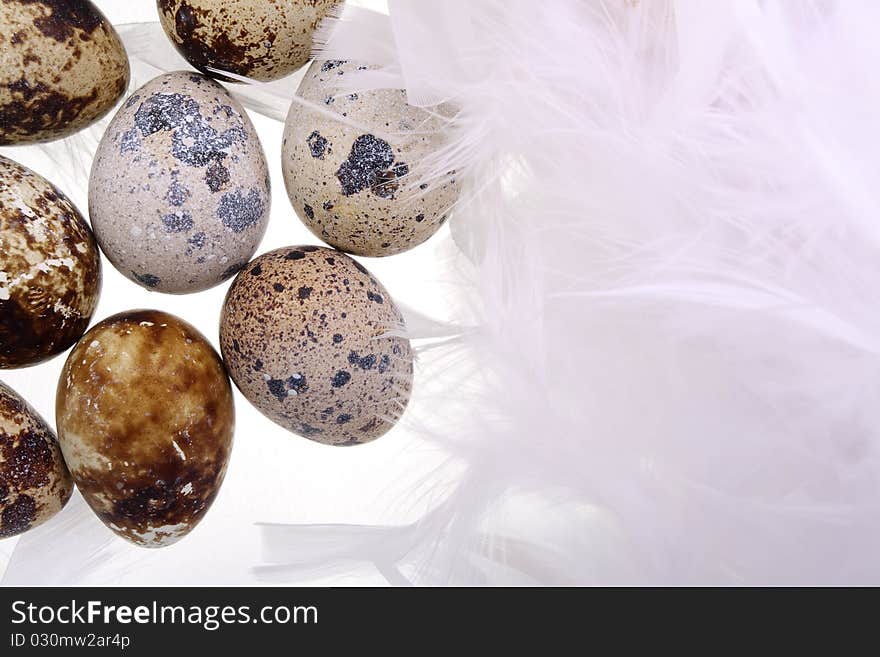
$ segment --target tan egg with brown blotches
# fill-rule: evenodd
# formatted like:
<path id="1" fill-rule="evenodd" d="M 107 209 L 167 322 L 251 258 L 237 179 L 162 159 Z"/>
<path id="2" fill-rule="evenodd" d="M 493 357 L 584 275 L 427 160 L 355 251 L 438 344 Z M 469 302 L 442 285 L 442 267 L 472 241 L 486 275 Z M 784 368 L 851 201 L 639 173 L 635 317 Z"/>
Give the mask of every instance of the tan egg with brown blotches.
<path id="1" fill-rule="evenodd" d="M 59 439 L 66 463 L 84 499 L 106 526 L 125 539 L 142 547 L 162 547 L 178 541 L 199 523 L 215 499 L 225 475 L 233 440 L 234 410 L 231 386 L 219 355 L 195 328 L 171 314 L 152 310 L 134 310 L 115 315 L 94 326 L 73 349 L 63 369 L 56 398 L 56 420 Z"/>
<path id="2" fill-rule="evenodd" d="M 228 291 L 221 317 L 220 345 L 229 373 L 242 394 L 262 413 L 289 431 L 329 445 L 355 445 L 373 440 L 389 431 L 402 415 L 410 397 L 413 369 L 410 341 L 401 335 L 404 323 L 403 316 L 382 284 L 355 260 L 337 251 L 314 246 L 286 247 L 261 255 L 240 272 Z"/>
<path id="3" fill-rule="evenodd" d="M 101 271 L 98 247 L 89 227 L 71 201 L 45 178 L 11 160 L 0 156 L 0 369 L 30 366 L 57 355 L 72 346 L 85 332 L 97 304 L 101 287 Z"/>
<path id="4" fill-rule="evenodd" d="M 0 539 L 17 535 L 48 520 L 62 509 L 70 497 L 73 487 L 73 482 L 62 457 L 55 434 L 43 418 L 12 389 L 0 382 Z"/>
<path id="5" fill-rule="evenodd" d="M 435 180 L 421 180 L 422 163 L 443 147 L 447 128 L 454 109 L 445 105 L 429 110 L 409 105 L 404 90 L 380 89 L 349 94 L 340 90 L 341 80 L 368 68 L 351 62 L 328 60 L 312 62 L 296 94 L 313 106 L 294 101 L 287 117 L 282 145 L 282 168 L 288 196 L 298 216 L 319 239 L 336 248 L 357 255 L 378 257 L 400 253 L 423 243 L 443 225 L 459 195 L 459 187 L 454 170 Z M 314 109 L 315 104 L 325 112 Z"/>
<path id="6" fill-rule="evenodd" d="M 90 125 L 109 112 L 125 92 L 129 79 L 129 64 L 123 44 L 107 18 L 88 0 L 3 0 L 0 4 L 0 145 L 13 145 L 48 141 L 68 136 Z"/>
<path id="7" fill-rule="evenodd" d="M 274 80 L 292 74 L 310 59 L 314 33 L 321 20 L 330 14 L 332 9 L 341 4 L 341 0 L 157 0 L 160 22 L 171 42 L 188 62 L 197 69 L 220 79 L 229 79 L 223 72 L 262 81 Z"/>

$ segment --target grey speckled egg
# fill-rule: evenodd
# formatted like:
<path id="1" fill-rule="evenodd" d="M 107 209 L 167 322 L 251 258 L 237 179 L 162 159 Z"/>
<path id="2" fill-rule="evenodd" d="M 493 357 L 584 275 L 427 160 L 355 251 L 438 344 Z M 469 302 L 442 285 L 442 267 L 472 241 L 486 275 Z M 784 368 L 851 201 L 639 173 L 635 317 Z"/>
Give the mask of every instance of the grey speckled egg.
<path id="1" fill-rule="evenodd" d="M 417 179 L 420 162 L 443 144 L 445 120 L 425 110 L 408 105 L 403 90 L 377 90 L 352 94 L 340 93 L 337 80 L 362 68 L 348 61 L 313 61 L 299 88 L 299 96 L 357 124 L 360 128 L 335 120 L 297 102 L 293 103 L 286 121 L 282 151 L 282 167 L 288 194 L 297 214 L 317 237 L 336 248 L 359 255 L 384 256 L 405 251 L 427 240 L 444 222 L 459 193 L 454 171 L 442 179 L 421 182 Z M 452 109 L 443 105 L 434 111 L 441 116 L 451 116 Z"/>
<path id="2" fill-rule="evenodd" d="M 310 57 L 313 34 L 318 24 L 342 0 L 157 0 L 160 21 L 168 37 L 182 55 L 197 69 L 222 79 L 227 79 L 219 71 L 227 72 L 263 81 L 275 80 L 294 72 L 307 62 Z"/>
<path id="3" fill-rule="evenodd" d="M 44 522 L 61 510 L 71 496 L 73 485 L 71 476 L 63 460 L 55 434 L 45 421 L 12 389 L 0 382 L 0 538 L 17 535 Z"/>
<path id="4" fill-rule="evenodd" d="M 129 81 L 129 66 L 126 53 L 118 35 L 103 14 L 88 0 L 3 0 L 0 4 L 0 146 L 47 141 L 64 137 L 86 127 L 106 114 L 124 94 Z"/>
<path id="5" fill-rule="evenodd" d="M 409 401 L 413 371 L 410 341 L 398 336 L 403 323 L 402 315 L 383 286 L 359 263 L 338 251 L 312 246 L 280 248 L 259 257 L 241 271 L 229 289 L 221 316 L 220 345 L 228 371 L 240 391 L 261 412 L 286 429 L 316 441 L 334 445 L 352 445 L 370 441 L 386 433 L 400 417 Z"/>
<path id="6" fill-rule="evenodd" d="M 43 177 L 7 158 L 0 157 L 0 368 L 23 367 L 41 362 L 67 349 L 79 339 L 85 331 L 98 302 L 101 285 L 100 258 L 97 245 L 89 227 L 67 197 Z"/>
<path id="7" fill-rule="evenodd" d="M 270 183 L 265 157 L 257 134 L 243 108 L 221 85 L 198 73 L 173 72 L 154 79 L 133 94 L 114 117 L 99 146 L 90 176 L 89 205 L 93 229 L 103 252 L 121 273 L 148 289 L 172 293 L 187 293 L 207 289 L 231 277 L 251 258 L 266 231 L 270 205 Z"/>

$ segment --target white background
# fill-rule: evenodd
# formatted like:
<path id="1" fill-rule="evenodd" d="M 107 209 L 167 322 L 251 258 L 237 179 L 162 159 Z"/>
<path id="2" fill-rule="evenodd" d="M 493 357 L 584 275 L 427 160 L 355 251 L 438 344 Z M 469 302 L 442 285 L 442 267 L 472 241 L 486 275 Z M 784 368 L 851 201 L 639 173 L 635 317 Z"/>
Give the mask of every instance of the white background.
<path id="1" fill-rule="evenodd" d="M 428 477 L 442 455 L 415 437 L 408 427 L 431 410 L 419 396 L 419 385 L 430 373 L 423 357 L 416 370 L 415 394 L 404 423 L 374 443 L 353 448 L 332 448 L 289 434 L 262 416 L 236 391 L 237 430 L 228 475 L 215 504 L 198 528 L 180 543 L 157 551 L 132 547 L 109 532 L 87 510 L 77 495 L 57 518 L 30 533 L 10 562 L 17 538 L 0 541 L 0 575 L 6 569 L 4 584 L 231 584 L 256 582 L 253 567 L 262 563 L 258 522 L 309 523 L 394 523 L 412 521 L 425 511 L 423 503 L 404 494 L 414 483 Z M 434 317 L 444 318 L 454 297 L 453 287 L 442 272 L 455 253 L 446 228 L 429 242 L 408 253 L 381 260 L 362 260 L 389 288 L 396 300 Z M 155 308 L 171 312 L 194 324 L 217 346 L 218 318 L 228 283 L 198 295 L 174 296 L 148 292 L 125 279 L 104 259 L 104 286 L 94 321 L 131 308 Z M 318 242 L 297 219 L 285 194 L 280 165 L 282 123 L 251 113 L 269 162 L 273 186 L 271 222 L 258 254 L 285 245 Z M 68 194 L 85 216 L 87 212 L 85 177 L 90 162 L 82 160 L 80 170 L 70 166 L 70 144 L 57 143 L 45 148 L 24 147 L 0 149 L 3 154 L 37 170 Z M 54 390 L 65 355 L 31 369 L 0 372 L 0 377 L 19 392 L 54 426 Z M 158 20 L 153 0 L 95 0 L 114 24 Z M 380 584 L 386 582 L 374 569 L 334 569 L 323 572 L 296 574 L 287 581 L 306 583 Z M 383 2 L 350 3 L 382 8 Z M 171 51 L 166 41 L 155 47 Z"/>

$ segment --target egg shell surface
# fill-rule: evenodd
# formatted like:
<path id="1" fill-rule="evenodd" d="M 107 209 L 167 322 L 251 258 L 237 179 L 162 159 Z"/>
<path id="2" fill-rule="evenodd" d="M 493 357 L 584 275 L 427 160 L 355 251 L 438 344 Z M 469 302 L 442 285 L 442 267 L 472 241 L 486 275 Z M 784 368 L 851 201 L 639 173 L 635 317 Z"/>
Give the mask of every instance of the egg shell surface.
<path id="1" fill-rule="evenodd" d="M 121 273 L 146 289 L 171 293 L 190 293 L 213 287 L 234 275 L 252 256 L 266 231 L 270 207 L 270 183 L 265 157 L 257 134 L 243 107 L 218 83 L 198 73 L 174 72 L 157 77 L 132 94 L 114 117 L 98 148 L 92 169 L 89 187 L 89 207 L 93 230 L 104 254 Z"/>
<path id="2" fill-rule="evenodd" d="M 267 417 L 292 432 L 330 445 L 353 445 L 368 442 L 386 433 L 398 421 L 408 403 L 412 384 L 413 364 L 409 339 L 399 337 L 405 321 L 385 288 L 361 265 L 341 252 L 317 246 L 296 246 L 274 250 L 255 259 L 237 277 L 228 291 L 221 317 L 220 346 L 231 377 L 245 397 Z"/>
<path id="3" fill-rule="evenodd" d="M 42 176 L 11 160 L 0 156 L 0 368 L 25 367 L 41 362 L 69 348 L 83 335 L 98 303 L 101 286 L 101 268 L 98 248 L 90 229 L 70 200 Z"/>
<path id="4" fill-rule="evenodd" d="M 421 165 L 428 156 L 442 147 L 452 108 L 443 105 L 431 111 L 409 105 L 404 91 L 383 89 L 353 93 L 340 92 L 340 80 L 368 68 L 352 62 L 327 60 L 312 62 L 299 87 L 298 96 L 328 112 L 330 116 L 298 102 L 293 101 L 286 121 L 282 147 L 282 168 L 288 196 L 298 216 L 319 239 L 336 248 L 353 254 L 374 257 L 391 255 L 408 250 L 424 242 L 442 226 L 459 195 L 460 186 L 453 171 L 433 180 L 420 180 Z"/>
<path id="5" fill-rule="evenodd" d="M 56 401 L 56 419 L 60 444 L 76 485 L 93 511 L 113 532 L 141 547 L 161 547 L 172 544 L 190 532 L 202 519 L 218 493 L 226 471 L 233 440 L 234 410 L 231 386 L 219 355 L 195 328 L 175 316 L 160 311 L 140 310 L 116 314 L 93 327 L 71 352 L 60 377 Z"/>
<path id="6" fill-rule="evenodd" d="M 90 125 L 108 113 L 123 95 L 128 85 L 130 72 L 127 55 L 118 35 L 104 15 L 88 0 L 3 0 L 0 4 L 0 145 L 14 145 L 49 141 L 68 136 Z"/>
<path id="7" fill-rule="evenodd" d="M 63 459 L 55 434 L 46 422 L 24 399 L 8 386 L 0 381 L 0 539 L 17 535 L 41 524 L 52 517 L 61 510 L 70 498 L 73 488 L 73 482 Z"/>
<path id="8" fill-rule="evenodd" d="M 157 0 L 160 22 L 168 37 L 183 57 L 196 68 L 221 79 L 229 79 L 220 72 L 225 72 L 262 81 L 275 80 L 294 72 L 310 59 L 314 32 L 320 21 L 336 6 L 341 4 L 339 0 Z"/>

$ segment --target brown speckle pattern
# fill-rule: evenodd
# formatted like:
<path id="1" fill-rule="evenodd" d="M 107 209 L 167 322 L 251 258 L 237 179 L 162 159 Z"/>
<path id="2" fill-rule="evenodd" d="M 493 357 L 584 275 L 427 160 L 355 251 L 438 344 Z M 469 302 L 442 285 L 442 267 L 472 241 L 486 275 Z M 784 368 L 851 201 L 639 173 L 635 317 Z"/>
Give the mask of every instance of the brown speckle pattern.
<path id="1" fill-rule="evenodd" d="M 43 177 L 9 159 L 0 156 L 0 368 L 24 367 L 41 362 L 67 349 L 77 341 L 85 331 L 97 304 L 101 285 L 100 259 L 96 242 L 88 226 L 68 198 Z"/>
<path id="2" fill-rule="evenodd" d="M 409 340 L 390 334 L 401 329 L 404 320 L 383 286 L 360 264 L 338 251 L 314 246 L 281 248 L 258 257 L 236 278 L 227 295 L 221 318 L 221 349 L 232 379 L 247 399 L 269 418 L 294 433 L 331 445 L 351 445 L 367 442 L 384 434 L 395 424 L 407 405 L 412 385 L 412 355 Z M 380 296 L 384 303 L 374 302 Z"/>
<path id="3" fill-rule="evenodd" d="M 319 23 L 342 0 L 156 0 L 161 23 L 170 40 L 191 65 L 203 72 L 222 79 L 229 79 L 223 72 L 264 81 L 274 80 L 285 76 L 300 68 L 310 57 L 313 33 Z"/>
<path id="4" fill-rule="evenodd" d="M 221 85 L 198 73 L 176 72 L 159 76 L 134 93 L 114 117 L 98 148 L 90 179 L 89 206 L 93 229 L 104 253 L 121 273 L 148 289 L 168 293 L 188 293 L 207 289 L 231 277 L 253 255 L 267 228 L 270 205 L 270 186 L 267 165 L 258 136 L 244 109 Z"/>
<path id="5" fill-rule="evenodd" d="M 210 507 L 224 478 L 233 438 L 234 411 L 231 387 L 220 357 L 196 328 L 174 316 L 157 310 L 130 311 L 108 318 L 89 331 L 70 354 L 61 375 L 56 402 L 56 416 L 61 448 L 76 483 L 88 504 L 108 527 L 128 541 L 147 547 L 160 547 L 173 543 L 193 529 Z"/>
<path id="6" fill-rule="evenodd" d="M 0 146 L 48 141 L 64 137 L 84 128 L 105 115 L 125 93 L 129 78 L 129 64 L 123 45 L 111 24 L 89 0 L 3 0 L 0 4 L 0 119 Z"/>
<path id="7" fill-rule="evenodd" d="M 0 539 L 19 534 L 46 521 L 62 509 L 72 494 L 73 482 L 63 460 L 55 434 L 44 420 L 12 389 L 0 382 Z"/>
<path id="8" fill-rule="evenodd" d="M 444 106 L 434 109 L 434 113 L 408 105 L 403 90 L 379 90 L 350 94 L 339 91 L 338 81 L 366 67 L 349 62 L 329 60 L 313 62 L 298 89 L 299 96 L 355 123 L 358 127 L 334 120 L 297 102 L 292 103 L 285 127 L 282 149 L 282 167 L 288 195 L 297 214 L 317 237 L 340 250 L 363 256 L 387 256 L 407 250 L 425 241 L 443 225 L 460 192 L 455 172 L 450 172 L 442 179 L 418 183 L 418 164 L 442 145 L 446 123 L 441 117 L 451 117 L 452 108 Z"/>

